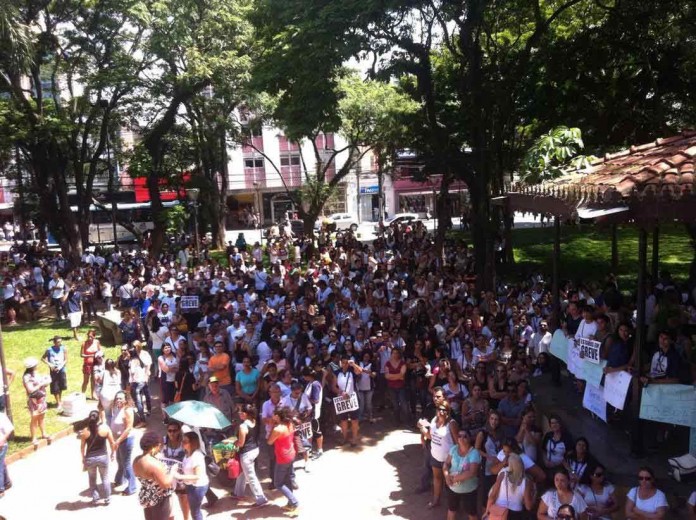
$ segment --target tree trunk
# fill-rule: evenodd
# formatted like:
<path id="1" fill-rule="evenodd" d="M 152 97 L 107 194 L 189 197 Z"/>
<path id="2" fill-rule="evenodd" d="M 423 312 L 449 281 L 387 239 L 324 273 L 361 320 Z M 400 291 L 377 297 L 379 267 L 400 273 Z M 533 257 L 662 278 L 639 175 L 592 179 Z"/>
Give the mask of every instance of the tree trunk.
<path id="1" fill-rule="evenodd" d="M 471 212 L 470 216 L 475 265 L 475 273 L 477 277 L 477 289 L 482 290 L 493 290 L 495 285 L 495 256 L 493 236 L 491 232 L 490 209 L 487 191 L 487 187 L 484 183 L 474 182 L 469 185 L 471 205 Z"/>
<path id="2" fill-rule="evenodd" d="M 437 231 L 435 235 L 435 248 L 438 258 L 444 263 L 445 258 L 444 245 L 446 233 L 451 224 L 451 217 L 447 201 L 449 190 L 451 183 L 451 179 L 450 175 L 443 175 L 441 182 L 440 191 L 435 200 L 435 209 L 437 217 Z"/>
<path id="3" fill-rule="evenodd" d="M 217 249 L 221 250 L 225 248 L 226 240 L 225 234 L 226 230 L 226 208 L 225 203 L 221 204 L 219 197 L 214 202 L 214 207 L 211 212 L 212 242 L 213 249 Z"/>
<path id="4" fill-rule="evenodd" d="M 512 228 L 514 220 L 514 212 L 506 208 L 503 215 L 504 229 L 504 256 L 506 264 L 515 264 L 512 240 Z"/>

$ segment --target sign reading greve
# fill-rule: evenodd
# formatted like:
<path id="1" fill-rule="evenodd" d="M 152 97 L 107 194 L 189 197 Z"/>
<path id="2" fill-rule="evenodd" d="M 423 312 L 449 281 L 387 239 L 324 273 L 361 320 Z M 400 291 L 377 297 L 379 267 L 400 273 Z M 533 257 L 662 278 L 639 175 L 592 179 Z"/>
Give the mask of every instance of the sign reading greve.
<path id="1" fill-rule="evenodd" d="M 581 356 L 585 359 L 593 363 L 598 364 L 600 363 L 600 352 L 601 342 L 585 338 L 580 338 L 576 340 L 576 345 L 579 347 Z"/>
<path id="2" fill-rule="evenodd" d="M 311 422 L 302 422 L 298 427 L 299 434 L 301 438 L 305 440 L 313 438 L 312 437 L 312 429 Z"/>
<path id="3" fill-rule="evenodd" d="M 359 409 L 359 405 L 357 395 L 356 393 L 352 393 L 345 397 L 341 396 L 333 398 L 336 413 L 339 414 L 345 413 L 357 410 Z"/>
<path id="4" fill-rule="evenodd" d="M 180 301 L 180 308 L 183 310 L 194 310 L 199 308 L 199 296 L 196 295 L 192 296 L 181 296 Z"/>

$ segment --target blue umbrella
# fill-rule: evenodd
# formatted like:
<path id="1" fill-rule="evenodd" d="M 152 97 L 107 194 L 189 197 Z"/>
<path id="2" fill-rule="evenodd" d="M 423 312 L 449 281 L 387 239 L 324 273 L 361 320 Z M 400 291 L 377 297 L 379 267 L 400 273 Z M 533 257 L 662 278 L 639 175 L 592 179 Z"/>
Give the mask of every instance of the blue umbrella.
<path id="1" fill-rule="evenodd" d="M 222 430 L 231 426 L 231 423 L 220 410 L 207 403 L 199 401 L 183 401 L 171 405 L 165 408 L 166 414 L 172 419 L 192 427 Z"/>

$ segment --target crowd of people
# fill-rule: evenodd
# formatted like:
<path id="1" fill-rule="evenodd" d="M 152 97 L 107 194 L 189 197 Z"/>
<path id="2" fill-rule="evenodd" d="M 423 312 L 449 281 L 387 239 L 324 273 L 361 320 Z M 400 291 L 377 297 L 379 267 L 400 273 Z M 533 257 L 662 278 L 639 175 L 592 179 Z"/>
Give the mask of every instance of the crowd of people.
<path id="1" fill-rule="evenodd" d="M 49 299 L 59 320 L 66 314 L 76 339 L 83 310 L 89 320 L 97 309 L 120 309 L 123 344 L 118 360 L 107 359 L 93 331 L 81 344 L 83 391 L 98 400 L 100 413 L 80 424 L 84 461 L 95 503 L 110 500 L 107 450 L 114 451 L 119 467 L 116 482 L 127 495 L 137 490 L 147 518 L 170 518 L 175 494 L 186 517 L 198 519 L 209 484 L 200 436 L 169 420 L 166 439 L 146 433 L 139 444 L 143 452 L 131 462 L 134 446 L 133 427 L 148 426 L 153 404 L 151 387 L 158 384 L 161 406 L 196 399 L 215 406 L 233 423 L 241 471 L 231 492 L 234 500 L 246 500 L 247 487 L 252 494 L 250 507 L 263 507 L 269 500 L 259 481 L 257 459 L 267 449 L 273 487 L 287 497 L 287 511 L 299 508 L 293 462 L 300 457 L 306 467 L 323 456 L 325 435 L 349 451 L 361 445 L 361 426 L 383 416 L 396 425 L 420 432 L 423 452 L 419 493 L 431 493 L 428 509 L 446 507 L 448 520 L 463 512 L 469 518 L 612 518 L 624 501 L 627 518 L 668 518 L 666 495 L 657 488 L 653 470 L 645 466 L 637 473 L 637 486 L 619 499 L 606 468 L 591 450 L 589 441 L 570 432 L 559 416 L 548 416 L 548 428 L 531 392 L 530 380 L 545 374 L 557 381 L 560 363 L 549 354 L 552 325 L 558 325 L 568 337 L 599 340 L 608 372 L 634 367 L 634 303 L 621 292 L 614 277 L 589 285 L 566 283 L 562 288 L 562 316 L 554 317 L 548 281 L 539 276 L 491 291 L 477 291 L 471 247 L 461 241 L 446 242 L 443 258 L 422 224 L 395 225 L 371 244 L 359 242 L 350 232 L 322 237 L 316 255 L 307 259 L 307 250 L 286 248 L 283 254 L 257 246 L 229 245 L 224 263 L 205 258 L 187 265 L 172 255 L 154 259 L 143 253 L 87 254 L 79 266 L 70 266 L 60 255 L 23 258 L 4 270 L 6 284 L 30 291 L 36 300 Z M 696 355 L 690 336 L 696 323 L 695 292 L 664 274 L 651 285 L 647 302 L 648 338 L 656 351 L 639 377 L 650 383 L 694 382 Z M 37 375 L 38 359 L 28 359 L 23 377 L 32 418 L 32 440 L 44 435 L 42 417 L 46 409 L 46 387 L 60 407 L 68 353 L 57 336 L 41 359 L 50 367 L 50 379 Z M 167 451 L 164 459 L 181 461 L 170 469 L 158 456 Z"/>

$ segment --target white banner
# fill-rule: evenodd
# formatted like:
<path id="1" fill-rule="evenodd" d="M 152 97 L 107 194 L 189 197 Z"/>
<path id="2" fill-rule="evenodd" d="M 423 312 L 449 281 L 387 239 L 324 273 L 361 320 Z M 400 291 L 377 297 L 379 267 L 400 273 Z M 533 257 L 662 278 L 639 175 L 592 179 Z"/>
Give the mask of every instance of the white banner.
<path id="1" fill-rule="evenodd" d="M 313 434 L 312 433 L 312 429 L 311 422 L 302 422 L 298 427 L 298 431 L 301 438 L 305 440 L 311 439 Z"/>
<path id="2" fill-rule="evenodd" d="M 583 407 L 596 415 L 606 422 L 606 402 L 604 398 L 604 391 L 603 387 L 596 387 L 586 383 L 583 399 Z"/>
<path id="3" fill-rule="evenodd" d="M 569 340 L 569 345 L 567 366 L 569 372 L 577 377 L 580 377 L 582 370 L 581 366 L 582 360 L 580 357 L 580 349 L 574 346 L 574 340 Z"/>
<path id="4" fill-rule="evenodd" d="M 345 413 L 357 410 L 359 409 L 359 405 L 357 395 L 356 393 L 352 393 L 347 397 L 345 398 L 341 396 L 333 398 L 336 413 L 339 414 Z"/>
<path id="5" fill-rule="evenodd" d="M 626 399 L 628 390 L 632 377 L 630 373 L 623 371 L 608 374 L 605 376 L 604 389 L 604 398 L 608 404 L 620 410 L 624 409 Z"/>
<path id="6" fill-rule="evenodd" d="M 180 308 L 183 310 L 190 310 L 199 308 L 199 296 L 182 296 L 180 299 Z"/>
<path id="7" fill-rule="evenodd" d="M 575 341 L 580 351 L 581 356 L 585 359 L 595 364 L 600 364 L 600 352 L 601 342 L 585 338 L 580 338 Z"/>

